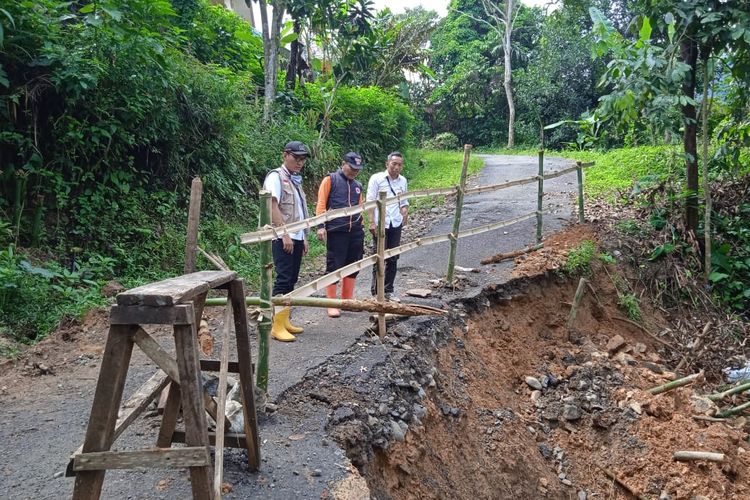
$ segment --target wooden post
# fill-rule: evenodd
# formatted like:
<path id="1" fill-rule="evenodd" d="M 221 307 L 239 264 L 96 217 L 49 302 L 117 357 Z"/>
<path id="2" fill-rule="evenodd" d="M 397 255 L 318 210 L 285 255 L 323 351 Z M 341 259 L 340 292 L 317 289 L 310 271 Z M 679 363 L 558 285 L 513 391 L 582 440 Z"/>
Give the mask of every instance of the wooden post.
<path id="1" fill-rule="evenodd" d="M 384 191 L 379 193 L 378 206 L 378 233 L 377 252 L 378 256 L 377 269 L 377 300 L 384 303 L 385 297 L 384 287 L 385 285 L 385 261 L 384 257 L 385 247 L 385 233 L 386 199 L 387 193 Z M 381 339 L 386 335 L 386 325 L 384 313 L 378 313 L 378 334 Z"/>
<path id="2" fill-rule="evenodd" d="M 584 202 L 583 183 L 582 162 L 578 161 L 576 163 L 577 171 L 578 193 L 579 223 L 582 224 L 585 222 L 584 211 Z"/>
<path id="3" fill-rule="evenodd" d="M 448 267 L 446 278 L 446 282 L 449 286 L 453 283 L 458 234 L 459 232 L 463 201 L 465 189 L 468 166 L 472 144 L 464 144 L 464 156 L 459 184 L 457 192 L 456 205 L 456 212 L 452 231 Z"/>
<path id="4" fill-rule="evenodd" d="M 542 238 L 542 230 L 543 220 L 542 215 L 543 207 L 544 185 L 544 150 L 542 147 L 538 153 L 539 162 L 538 163 L 538 192 L 537 215 L 537 225 L 536 242 L 541 244 Z"/>
<path id="5" fill-rule="evenodd" d="M 221 349 L 220 362 L 219 381 L 217 393 L 217 411 L 218 417 L 216 421 L 215 454 L 213 490 L 215 499 L 220 499 L 222 495 L 224 451 L 224 442 L 225 434 L 229 429 L 225 428 L 225 418 L 223 418 L 226 414 L 227 390 L 228 367 L 229 361 L 229 346 L 232 326 L 234 320 L 231 301 L 226 307 Z"/>
<path id="6" fill-rule="evenodd" d="M 268 374 L 270 333 L 272 324 L 273 307 L 270 300 L 272 293 L 272 272 L 273 264 L 271 248 L 272 243 L 268 240 L 260 244 L 260 265 L 261 273 L 260 302 L 261 316 L 258 326 L 259 333 L 258 340 L 258 350 L 257 385 L 263 392 L 267 394 L 268 382 Z M 260 193 L 260 218 L 259 229 L 271 224 L 271 194 L 263 189 Z"/>
<path id="7" fill-rule="evenodd" d="M 189 208 L 187 232 L 185 256 L 184 274 L 196 272 L 196 267 L 197 245 L 202 193 L 202 182 L 200 177 L 195 177 L 192 182 Z"/>

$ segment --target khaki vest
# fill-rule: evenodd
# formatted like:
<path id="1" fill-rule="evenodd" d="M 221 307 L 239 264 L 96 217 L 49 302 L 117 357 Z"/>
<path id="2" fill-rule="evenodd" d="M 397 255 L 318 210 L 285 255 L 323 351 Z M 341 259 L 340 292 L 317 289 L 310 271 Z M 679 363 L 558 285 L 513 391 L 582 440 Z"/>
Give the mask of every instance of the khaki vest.
<path id="1" fill-rule="evenodd" d="M 300 195 L 303 206 L 306 206 L 306 200 L 304 192 L 301 187 L 295 187 L 290 177 L 282 167 L 269 171 L 268 175 L 272 175 L 276 173 L 280 176 L 281 184 L 281 198 L 279 201 L 279 208 L 282 215 L 285 225 L 294 222 L 304 219 L 304 213 L 300 213 L 296 199 Z"/>

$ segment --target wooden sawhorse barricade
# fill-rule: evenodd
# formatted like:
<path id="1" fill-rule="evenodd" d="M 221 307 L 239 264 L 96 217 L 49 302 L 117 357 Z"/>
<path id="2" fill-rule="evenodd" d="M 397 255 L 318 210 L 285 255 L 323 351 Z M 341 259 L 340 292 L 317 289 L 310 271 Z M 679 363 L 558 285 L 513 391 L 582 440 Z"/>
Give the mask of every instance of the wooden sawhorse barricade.
<path id="1" fill-rule="evenodd" d="M 246 447 L 248 454 L 248 468 L 252 471 L 259 469 L 260 453 L 254 395 L 253 369 L 248 331 L 244 284 L 232 271 L 203 271 L 143 286 L 119 294 L 110 314 L 110 327 L 84 443 L 72 456 L 68 471 L 76 476 L 73 499 L 99 499 L 106 469 L 189 467 L 193 497 L 203 499 L 214 498 L 213 471 L 209 446 L 217 436 L 209 435 L 206 415 L 207 411 L 214 419 L 225 412 L 203 388 L 200 370 L 219 371 L 220 361 L 199 359 L 197 332 L 207 294 L 210 289 L 227 289 L 232 310 L 236 335 L 237 361 L 228 363 L 228 371 L 237 373 L 240 383 L 244 416 L 244 434 L 225 434 L 227 446 Z M 171 382 L 155 449 L 134 451 L 110 451 L 115 440 L 159 394 Z M 161 368 L 124 406 L 122 414 L 118 415 L 131 356 L 135 344 Z M 174 358 L 140 326 L 147 324 L 173 324 L 176 354 Z M 184 433 L 176 432 L 176 423 L 181 410 L 184 422 Z M 184 441 L 187 447 L 171 448 L 171 443 Z M 223 445 L 215 450 L 217 457 L 223 456 Z"/>

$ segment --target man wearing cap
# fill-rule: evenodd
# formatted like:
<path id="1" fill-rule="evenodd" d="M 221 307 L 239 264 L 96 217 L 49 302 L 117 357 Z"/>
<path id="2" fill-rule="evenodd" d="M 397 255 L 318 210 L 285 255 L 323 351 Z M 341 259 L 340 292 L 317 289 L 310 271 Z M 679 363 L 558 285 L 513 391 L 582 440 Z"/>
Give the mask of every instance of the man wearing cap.
<path id="1" fill-rule="evenodd" d="M 385 170 L 374 174 L 369 178 L 366 201 L 377 200 L 380 192 L 386 192 L 385 227 L 385 249 L 393 248 L 400 245 L 402 229 L 407 220 L 408 214 L 408 200 L 394 200 L 396 196 L 407 192 L 407 181 L 405 177 L 400 175 L 403 168 L 403 155 L 397 150 L 388 155 L 385 165 Z M 398 255 L 386 259 L 384 294 L 390 300 L 398 300 L 394 293 L 394 285 L 397 269 Z M 379 218 L 377 208 L 368 209 L 370 224 L 370 231 L 373 235 L 375 248 L 377 248 L 377 226 Z M 374 297 L 377 291 L 377 266 L 373 266 L 371 292 Z"/>
<path id="2" fill-rule="evenodd" d="M 263 188 L 271 193 L 272 199 L 271 222 L 274 227 L 285 225 L 305 219 L 308 215 L 305 194 L 302 187 L 302 179 L 300 172 L 310 154 L 308 149 L 301 141 L 291 141 L 284 146 L 282 166 L 267 173 Z M 293 233 L 286 233 L 272 242 L 272 251 L 276 275 L 272 295 L 283 295 L 292 291 L 298 279 L 302 257 L 308 253 L 308 244 L 304 229 Z M 302 333 L 303 329 L 290 323 L 290 308 L 286 307 L 274 313 L 272 329 L 272 337 L 279 341 L 290 342 L 295 340 L 294 334 Z"/>
<path id="3" fill-rule="evenodd" d="M 327 249 L 326 264 L 326 273 L 330 273 L 344 266 L 362 259 L 364 244 L 364 233 L 362 212 L 355 215 L 340 217 L 318 226 L 317 235 L 320 240 L 326 242 Z M 319 187 L 316 214 L 319 215 L 331 210 L 363 204 L 363 189 L 361 184 L 355 179 L 364 166 L 361 156 L 357 153 L 351 152 L 345 155 L 339 170 L 326 176 Z M 341 299 L 349 299 L 353 298 L 357 271 L 341 280 Z M 338 282 L 326 287 L 326 297 L 337 298 Z M 340 310 L 336 308 L 328 308 L 327 312 L 329 317 L 335 318 L 340 316 Z"/>

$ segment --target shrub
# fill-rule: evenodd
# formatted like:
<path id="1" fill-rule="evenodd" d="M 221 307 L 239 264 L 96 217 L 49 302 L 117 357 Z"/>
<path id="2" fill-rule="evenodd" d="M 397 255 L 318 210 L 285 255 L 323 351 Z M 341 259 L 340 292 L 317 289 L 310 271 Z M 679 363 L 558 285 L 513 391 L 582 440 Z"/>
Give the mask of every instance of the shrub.
<path id="1" fill-rule="evenodd" d="M 441 150 L 457 150 L 460 146 L 458 137 L 454 134 L 450 132 L 444 132 L 438 134 L 432 138 L 424 141 L 422 146 L 424 149 Z"/>
<path id="2" fill-rule="evenodd" d="M 351 150 L 359 152 L 368 164 L 384 162 L 389 152 L 406 148 L 411 139 L 411 130 L 415 120 L 407 105 L 393 93 L 374 86 L 366 87 L 351 87 L 341 86 L 336 91 L 329 124 L 330 140 L 340 145 L 344 152 Z M 323 127 L 327 126 L 323 121 L 325 99 L 331 99 L 331 92 L 329 88 L 311 84 L 307 84 L 303 89 L 299 89 L 295 95 L 297 103 L 292 104 L 297 110 Z"/>
<path id="3" fill-rule="evenodd" d="M 590 274 L 591 270 L 591 261 L 595 255 L 596 245 L 592 240 L 585 240 L 580 244 L 569 252 L 565 263 L 563 266 L 563 271 L 567 274 L 572 276 L 581 274 L 586 275 Z"/>

